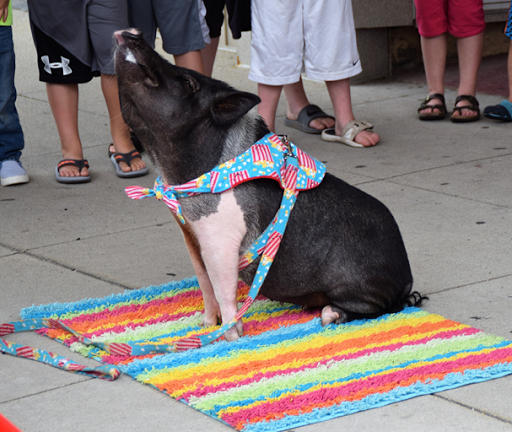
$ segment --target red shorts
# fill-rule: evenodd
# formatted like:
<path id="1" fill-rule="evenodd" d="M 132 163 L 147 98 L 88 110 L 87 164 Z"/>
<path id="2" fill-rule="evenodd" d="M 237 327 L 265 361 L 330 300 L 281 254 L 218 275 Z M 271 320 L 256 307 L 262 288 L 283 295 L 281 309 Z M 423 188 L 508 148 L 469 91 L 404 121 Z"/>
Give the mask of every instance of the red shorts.
<path id="1" fill-rule="evenodd" d="M 414 0 L 416 8 L 416 18 L 419 34 L 424 37 L 435 37 L 447 32 L 457 38 L 464 38 L 474 36 L 484 31 L 485 27 L 485 17 L 483 7 L 483 0 Z"/>

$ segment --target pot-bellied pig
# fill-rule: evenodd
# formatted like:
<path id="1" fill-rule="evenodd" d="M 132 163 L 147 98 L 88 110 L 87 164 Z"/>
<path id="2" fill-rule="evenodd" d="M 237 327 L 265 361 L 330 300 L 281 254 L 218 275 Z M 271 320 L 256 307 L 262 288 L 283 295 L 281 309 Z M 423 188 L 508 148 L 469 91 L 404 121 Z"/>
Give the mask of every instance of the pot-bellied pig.
<path id="1" fill-rule="evenodd" d="M 412 277 L 407 255 L 398 226 L 390 212 L 380 201 L 328 173 L 317 187 L 299 193 L 278 251 L 260 293 L 271 299 L 311 307 L 322 307 L 322 324 L 343 323 L 356 318 L 374 317 L 398 311 L 411 301 Z M 116 31 L 118 45 L 115 58 L 122 112 L 126 122 L 138 138 L 167 185 L 183 185 L 244 152 L 270 133 L 264 121 L 251 109 L 261 101 L 258 97 L 250 93 L 238 91 L 221 81 L 209 78 L 190 70 L 174 66 L 159 55 L 145 42 L 139 30 Z M 239 278 L 250 285 L 255 275 L 258 260 L 239 272 L 239 260 L 272 220 L 280 207 L 283 191 L 278 181 L 266 177 L 242 183 L 222 193 L 200 194 L 178 198 L 185 224 L 180 224 L 205 303 L 204 325 L 216 325 L 219 319 L 228 323 L 237 313 L 237 287 Z M 227 340 L 235 340 L 244 331 L 239 321 L 226 335 Z"/>

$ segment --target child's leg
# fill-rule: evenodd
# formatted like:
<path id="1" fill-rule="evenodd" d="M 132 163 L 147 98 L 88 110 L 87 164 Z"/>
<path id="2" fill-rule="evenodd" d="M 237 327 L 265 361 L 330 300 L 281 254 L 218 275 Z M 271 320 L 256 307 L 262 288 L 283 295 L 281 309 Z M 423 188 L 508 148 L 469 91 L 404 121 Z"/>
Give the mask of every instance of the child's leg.
<path id="1" fill-rule="evenodd" d="M 78 128 L 78 84 L 66 84 L 46 83 L 47 94 L 51 109 L 55 120 L 61 143 L 61 147 L 63 159 L 84 159 Z M 88 170 L 85 167 L 79 172 L 78 168 L 73 166 L 68 165 L 61 168 L 59 172 L 61 176 L 66 177 L 89 176 Z"/>
<path id="2" fill-rule="evenodd" d="M 216 37 L 211 39 L 211 43 L 206 45 L 201 51 L 204 69 L 204 75 L 210 77 L 212 76 L 215 60 L 220 38 Z"/>
<path id="3" fill-rule="evenodd" d="M 268 127 L 270 131 L 275 132 L 275 120 L 277 108 L 280 96 L 283 86 L 276 86 L 258 83 L 258 95 L 262 101 L 258 106 L 258 113 L 262 116 Z"/>
<path id="4" fill-rule="evenodd" d="M 114 146 L 115 152 L 122 153 L 128 153 L 135 149 L 130 137 L 130 132 L 122 117 L 120 107 L 117 83 L 117 79 L 115 75 L 101 74 L 101 86 L 109 114 L 110 120 L 110 128 Z M 123 172 L 137 171 L 145 168 L 145 164 L 140 157 L 133 159 L 128 166 L 123 160 L 118 163 Z"/>
<path id="5" fill-rule="evenodd" d="M 457 39 L 457 44 L 459 63 L 459 67 L 460 81 L 458 91 L 458 95 L 468 95 L 475 96 L 476 92 L 476 83 L 483 50 L 484 36 L 483 32 L 477 35 L 469 37 Z M 468 110 L 462 110 L 462 115 L 475 115 L 474 111 Z M 465 106 L 469 105 L 469 101 L 460 101 L 456 106 Z"/>
<path id="6" fill-rule="evenodd" d="M 174 55 L 175 64 L 180 67 L 187 68 L 198 72 L 202 74 L 204 73 L 203 61 L 200 50 L 193 50 L 195 51 L 190 51 L 184 54 Z"/>
<path id="7" fill-rule="evenodd" d="M 421 42 L 424 64 L 427 83 L 429 90 L 429 94 L 444 94 L 444 76 L 447 51 L 447 34 L 445 33 L 435 37 L 425 37 L 421 36 Z M 440 99 L 432 99 L 427 105 L 434 105 L 443 103 Z M 419 113 L 428 113 L 433 110 L 426 108 Z M 436 112 L 440 110 L 434 110 Z"/>
<path id="8" fill-rule="evenodd" d="M 326 81 L 327 88 L 333 105 L 336 120 L 335 131 L 336 135 L 340 136 L 344 127 L 346 126 L 348 122 L 355 119 L 352 109 L 350 91 L 350 83 L 349 78 L 335 81 Z M 365 146 L 371 146 L 377 144 L 380 138 L 376 133 L 369 130 L 365 130 L 358 133 L 354 139 L 354 141 Z"/>
<path id="9" fill-rule="evenodd" d="M 284 86 L 287 102 L 287 117 L 291 120 L 296 120 L 303 108 L 310 104 L 306 95 L 303 84 L 302 79 L 297 82 L 292 84 L 288 84 Z M 315 129 L 321 130 L 335 126 L 335 121 L 329 117 L 321 118 L 311 120 L 308 126 Z"/>

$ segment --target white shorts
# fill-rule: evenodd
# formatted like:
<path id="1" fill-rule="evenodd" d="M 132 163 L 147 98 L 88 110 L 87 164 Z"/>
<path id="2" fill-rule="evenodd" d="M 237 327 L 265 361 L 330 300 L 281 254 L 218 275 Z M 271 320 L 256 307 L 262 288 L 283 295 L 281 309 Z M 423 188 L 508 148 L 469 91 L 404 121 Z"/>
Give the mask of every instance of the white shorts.
<path id="1" fill-rule="evenodd" d="M 275 85 L 291 84 L 299 81 L 301 72 L 305 71 L 309 78 L 326 81 L 333 81 L 353 77 L 362 71 L 357 47 L 351 0 L 252 0 L 251 12 L 252 19 L 251 65 L 249 79 L 262 84 Z"/>

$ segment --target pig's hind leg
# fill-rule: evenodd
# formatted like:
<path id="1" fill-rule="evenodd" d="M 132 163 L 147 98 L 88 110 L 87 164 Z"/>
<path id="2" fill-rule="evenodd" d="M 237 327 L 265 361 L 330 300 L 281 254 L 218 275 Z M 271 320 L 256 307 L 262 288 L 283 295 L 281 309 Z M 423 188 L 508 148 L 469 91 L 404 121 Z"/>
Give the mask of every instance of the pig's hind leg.
<path id="1" fill-rule="evenodd" d="M 370 294 L 368 289 L 366 295 L 345 297 L 336 299 L 331 297 L 331 303 L 323 308 L 321 316 L 323 326 L 333 323 L 340 324 L 356 319 L 367 318 L 376 318 L 387 313 L 395 313 L 400 311 L 406 306 L 420 306 L 423 300 L 428 299 L 417 292 L 411 292 L 412 284 L 412 280 L 405 284 L 404 288 L 400 290 L 395 289 L 379 290 L 375 290 Z M 359 292 L 366 291 L 360 288 Z"/>
<path id="2" fill-rule="evenodd" d="M 345 323 L 349 321 L 349 317 L 347 313 L 341 309 L 335 306 L 327 305 L 322 310 L 321 316 L 321 320 L 322 326 L 325 326 L 332 323 L 340 324 Z"/>

